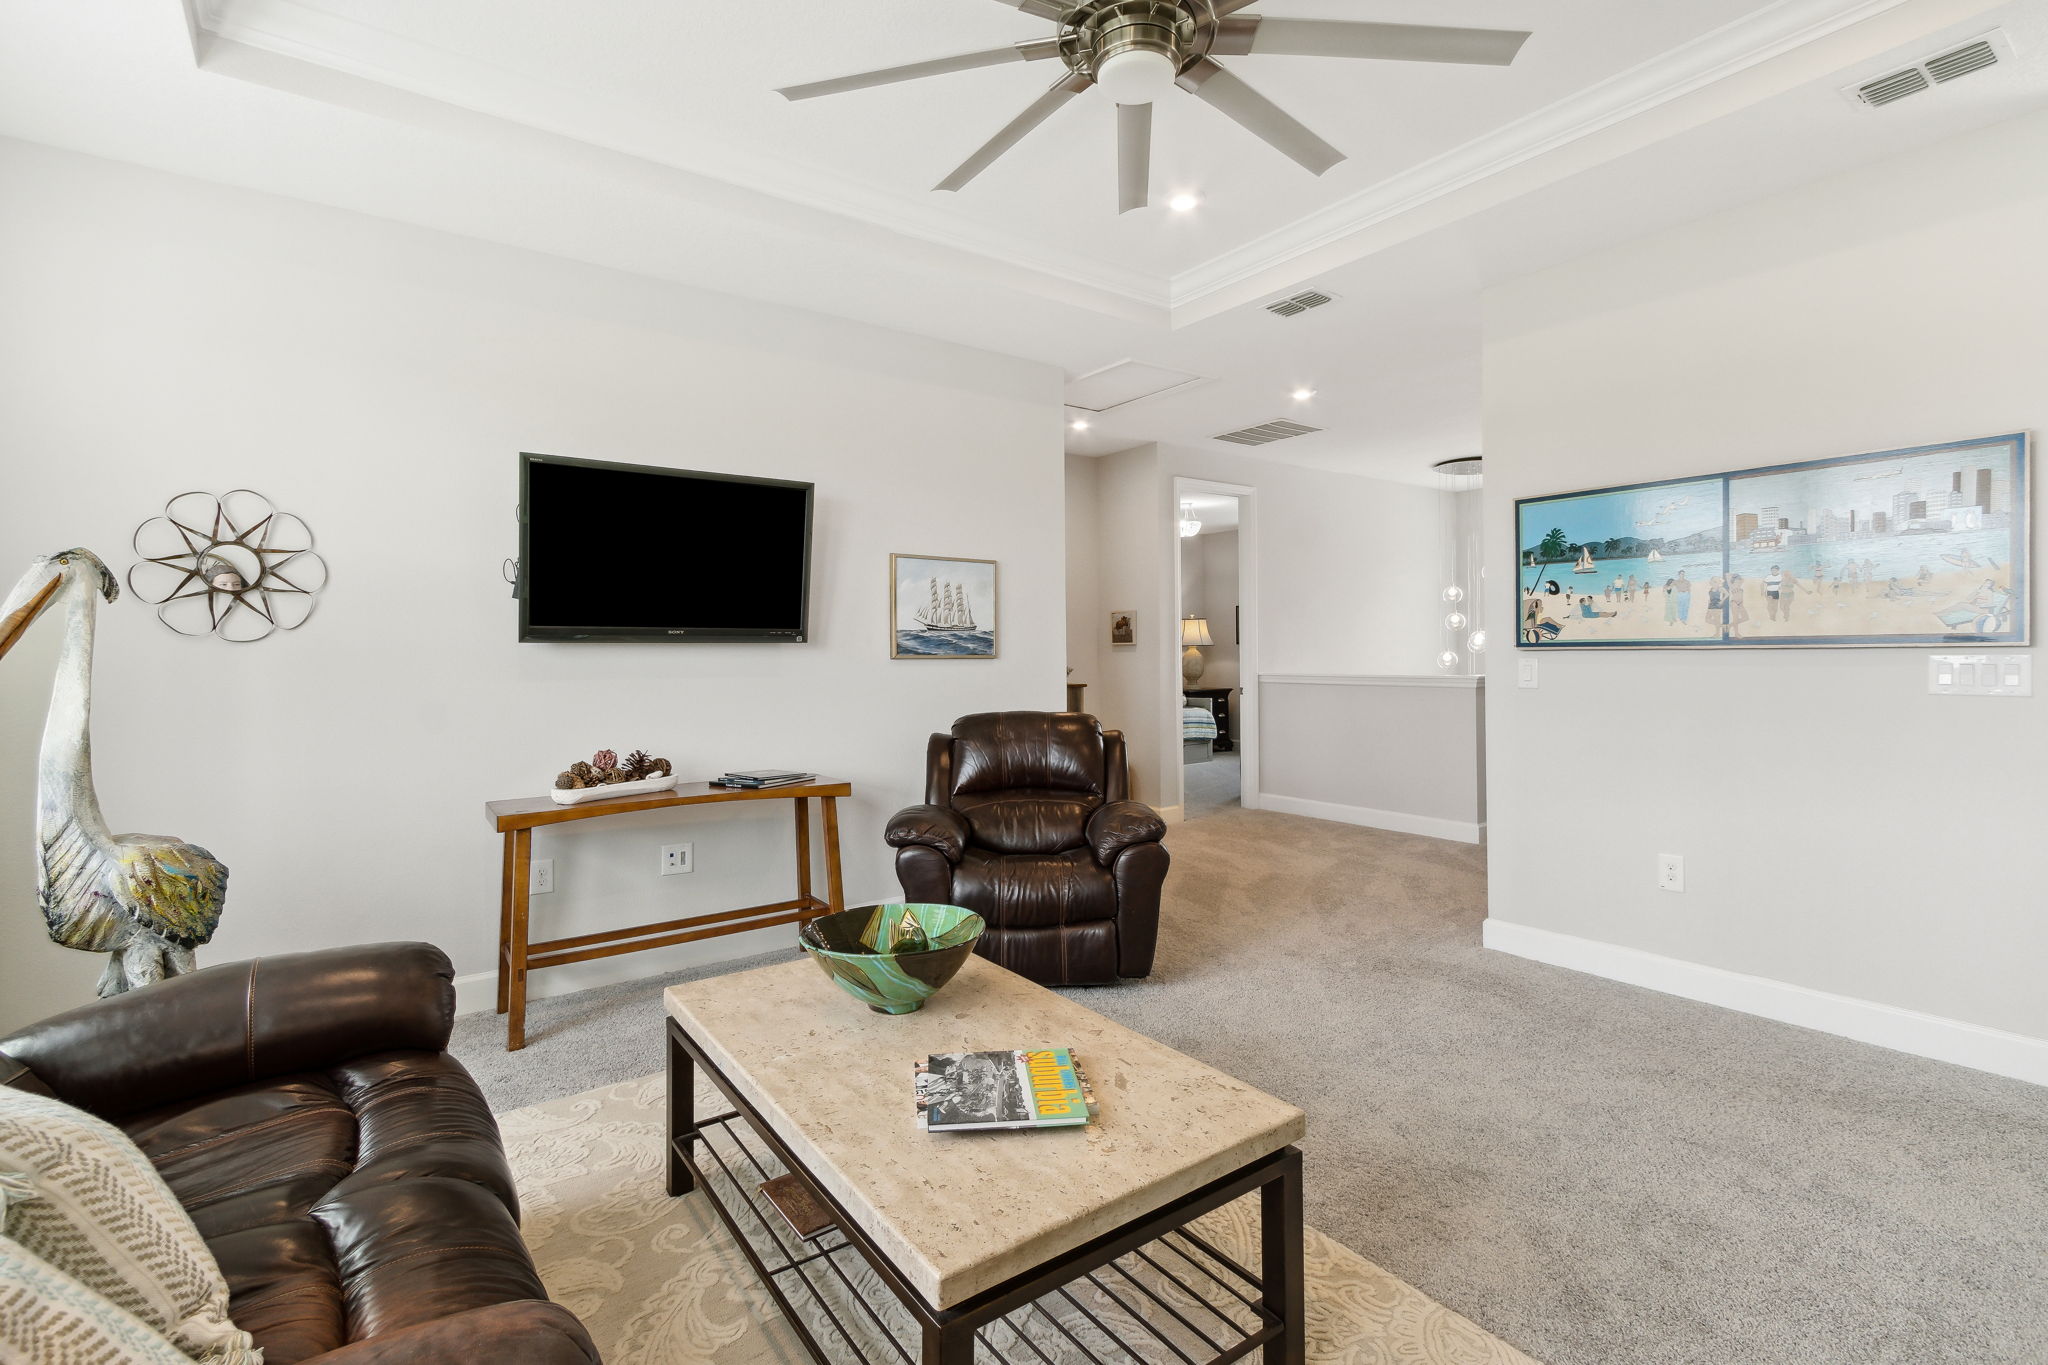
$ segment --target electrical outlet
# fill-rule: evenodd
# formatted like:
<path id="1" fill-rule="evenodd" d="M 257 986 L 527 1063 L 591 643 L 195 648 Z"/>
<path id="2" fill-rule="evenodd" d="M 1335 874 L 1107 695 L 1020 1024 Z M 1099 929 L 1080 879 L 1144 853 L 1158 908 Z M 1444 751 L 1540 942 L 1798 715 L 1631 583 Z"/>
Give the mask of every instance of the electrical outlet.
<path id="1" fill-rule="evenodd" d="M 530 863 L 530 894 L 550 894 L 555 889 L 554 872 L 554 864 L 552 859 L 536 859 Z"/>
<path id="2" fill-rule="evenodd" d="M 1519 666 L 1518 683 L 1519 688 L 1539 688 L 1538 671 L 1538 661 L 1533 658 L 1523 658 L 1517 661 Z"/>
<path id="3" fill-rule="evenodd" d="M 1666 892 L 1684 892 L 1684 859 L 1680 854 L 1659 854 L 1657 871 L 1658 879 L 1658 886 Z"/>
<path id="4" fill-rule="evenodd" d="M 694 870 L 693 851 L 693 844 L 687 843 L 661 845 L 661 876 L 690 873 Z"/>

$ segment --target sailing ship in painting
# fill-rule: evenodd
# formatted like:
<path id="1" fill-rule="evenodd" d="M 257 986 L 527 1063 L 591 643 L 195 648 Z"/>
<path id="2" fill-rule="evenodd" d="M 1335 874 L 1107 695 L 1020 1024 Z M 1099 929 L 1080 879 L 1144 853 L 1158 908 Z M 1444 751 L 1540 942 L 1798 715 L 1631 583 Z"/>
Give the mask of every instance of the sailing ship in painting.
<path id="1" fill-rule="evenodd" d="M 930 599 L 928 605 L 915 614 L 914 619 L 921 628 L 927 631 L 946 631 L 973 630 L 975 626 L 971 606 L 962 587 L 956 583 L 948 582 L 942 586 L 938 578 L 933 577 L 930 581 Z"/>
<path id="2" fill-rule="evenodd" d="M 989 561 L 934 558 L 900 555 L 892 557 L 892 658 L 992 658 L 996 656 L 995 605 L 995 564 Z"/>

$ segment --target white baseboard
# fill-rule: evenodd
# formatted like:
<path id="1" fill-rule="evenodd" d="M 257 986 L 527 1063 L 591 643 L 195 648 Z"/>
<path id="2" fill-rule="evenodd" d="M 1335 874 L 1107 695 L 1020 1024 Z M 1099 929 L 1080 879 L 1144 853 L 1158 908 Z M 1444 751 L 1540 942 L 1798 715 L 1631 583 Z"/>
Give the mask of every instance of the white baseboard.
<path id="1" fill-rule="evenodd" d="M 1185 805 L 1176 805 L 1174 806 L 1156 807 L 1155 810 L 1163 822 L 1169 826 L 1185 822 Z"/>
<path id="2" fill-rule="evenodd" d="M 1482 944 L 1490 949 L 1891 1049 L 2048 1086 L 2048 1039 L 2036 1038 L 1565 934 L 1488 918 L 1482 926 Z"/>
<path id="3" fill-rule="evenodd" d="M 1482 842 L 1484 827 L 1479 823 L 1319 801 L 1264 792 L 1257 798 L 1261 809 L 1473 844 Z"/>
<path id="4" fill-rule="evenodd" d="M 623 982 L 665 975 L 683 968 L 756 955 L 773 947 L 763 939 L 779 930 L 794 948 L 794 926 L 776 926 L 774 930 L 748 932 L 727 938 L 700 940 L 664 948 L 548 968 L 528 975 L 528 1000 L 559 996 Z M 496 1010 L 496 970 L 456 975 L 457 1015 Z M 887 895 L 864 898 L 846 897 L 848 907 L 870 906 L 901 899 L 901 890 L 892 887 Z"/>

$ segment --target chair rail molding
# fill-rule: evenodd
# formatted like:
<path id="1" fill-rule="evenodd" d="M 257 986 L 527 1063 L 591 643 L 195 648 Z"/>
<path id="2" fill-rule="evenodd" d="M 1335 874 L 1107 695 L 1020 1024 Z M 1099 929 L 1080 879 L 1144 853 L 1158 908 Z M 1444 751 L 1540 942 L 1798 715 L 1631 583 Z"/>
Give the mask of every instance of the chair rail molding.
<path id="1" fill-rule="evenodd" d="M 1417 687 L 1475 689 L 1484 687 L 1484 675 L 1318 675 L 1262 674 L 1257 677 L 1261 685 L 1298 685 L 1376 687 Z"/>

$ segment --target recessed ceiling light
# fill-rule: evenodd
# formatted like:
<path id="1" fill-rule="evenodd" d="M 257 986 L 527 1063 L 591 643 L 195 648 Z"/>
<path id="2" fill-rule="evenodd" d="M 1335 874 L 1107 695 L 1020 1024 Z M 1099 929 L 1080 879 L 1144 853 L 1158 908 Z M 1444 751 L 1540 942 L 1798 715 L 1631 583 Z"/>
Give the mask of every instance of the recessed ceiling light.
<path id="1" fill-rule="evenodd" d="M 1076 419 L 1071 422 L 1071 428 L 1076 431 L 1084 431 L 1089 429 L 1089 423 L 1083 419 Z"/>
<path id="2" fill-rule="evenodd" d="M 1298 402 L 1306 402 L 1316 396 L 1316 390 L 1306 387 L 1299 387 L 1292 391 L 1292 398 Z"/>
<path id="3" fill-rule="evenodd" d="M 1169 207 L 1173 212 L 1183 213 L 1191 211 L 1200 205 L 1199 197 L 1191 193 L 1181 193 L 1171 197 L 1168 202 Z"/>

